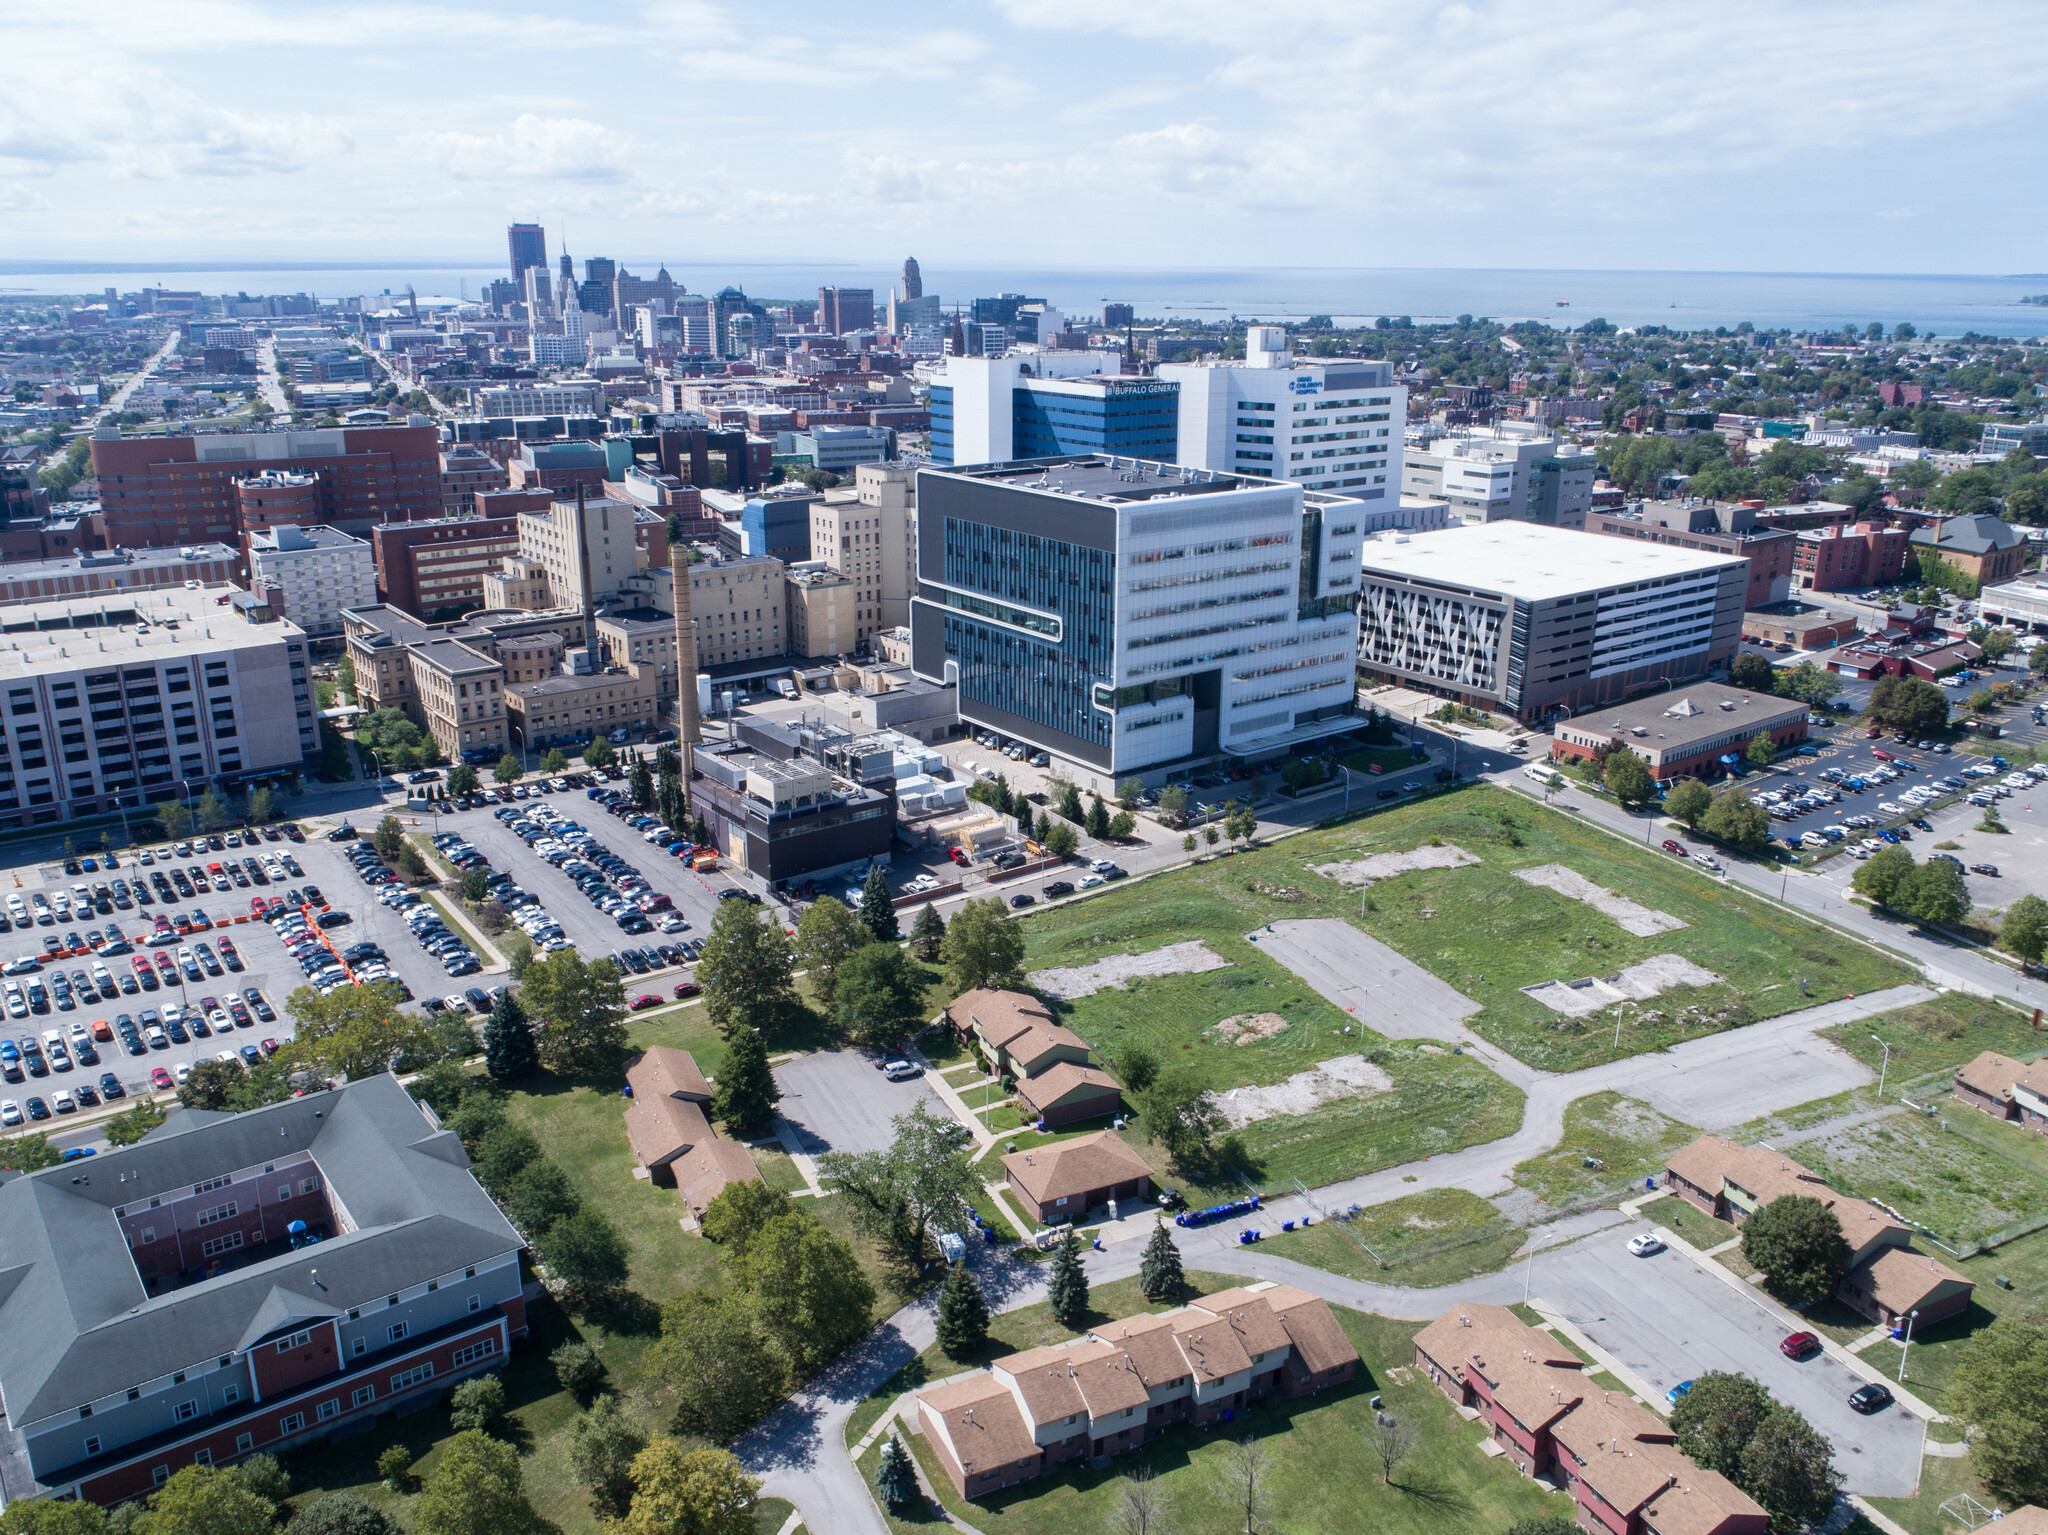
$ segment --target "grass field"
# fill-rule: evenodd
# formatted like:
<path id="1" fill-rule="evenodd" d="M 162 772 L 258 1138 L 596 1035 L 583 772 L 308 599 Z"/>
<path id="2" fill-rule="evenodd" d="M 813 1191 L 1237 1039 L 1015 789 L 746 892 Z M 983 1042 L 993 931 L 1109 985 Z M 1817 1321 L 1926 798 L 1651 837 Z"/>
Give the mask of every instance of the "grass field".
<path id="1" fill-rule="evenodd" d="M 1646 1105 L 1610 1091 L 1575 1100 L 1566 1108 L 1563 1140 L 1555 1150 L 1516 1166 L 1514 1181 L 1546 1203 L 1564 1204 L 1601 1195 L 1642 1189 L 1643 1178 L 1660 1173 L 1671 1153 L 1696 1138 L 1696 1130 Z M 1588 1158 L 1602 1165 L 1588 1168 Z"/>
<path id="2" fill-rule="evenodd" d="M 1942 1515 L 1940 1505 L 1962 1493 L 1973 1497 L 1987 1509 L 2007 1506 L 1979 1483 L 1970 1468 L 1968 1459 L 1927 1458 L 1922 1462 L 1918 1494 L 1911 1498 L 1869 1498 L 1871 1506 L 1913 1535 L 1946 1535 L 1967 1530 L 1968 1526 Z"/>
<path id="3" fill-rule="evenodd" d="M 1643 1213 L 1647 1219 L 1668 1229 L 1699 1250 L 1708 1251 L 1739 1235 L 1733 1224 L 1709 1215 L 1672 1194 L 1645 1206 Z"/>
<path id="4" fill-rule="evenodd" d="M 1243 937 L 1260 923 L 1291 917 L 1335 917 L 1361 926 L 1483 1005 L 1470 1026 L 1530 1064 L 1561 1072 L 1668 1045 L 1720 1028 L 1909 980 L 1907 968 L 1666 857 L 1491 787 L 1475 787 L 1352 819 L 1229 858 L 1200 864 L 1026 918 L 1027 968 L 1065 965 L 1199 937 L 1233 966 L 1226 970 L 1145 980 L 1129 991 L 1103 991 L 1073 1003 L 1069 1023 L 1108 1057 L 1132 1039 L 1186 1055 L 1218 1083 L 1269 1082 L 1339 1052 L 1341 1019 L 1293 976 L 1267 963 Z M 1726 978 L 1723 984 L 1665 996 L 1628 1020 L 1616 1049 L 1610 1019 L 1563 1020 L 1521 992 L 1523 986 L 1614 971 L 1666 951 L 1682 955 Z M 1512 877 L 1514 868 L 1559 862 L 1689 925 L 1654 937 L 1634 937 L 1591 907 Z M 1461 847 L 1481 860 L 1478 866 L 1413 872 L 1377 883 L 1364 898 L 1313 871 L 1312 865 L 1419 846 L 1433 839 Z M 1253 1010 L 1281 1012 L 1288 1032 L 1243 1048 L 1212 1041 L 1203 1032 L 1226 1015 Z"/>
<path id="5" fill-rule="evenodd" d="M 1124 1472 L 1139 1466 L 1151 1469 L 1173 1501 L 1177 1535 L 1228 1535 L 1243 1528 L 1243 1516 L 1220 1495 L 1218 1472 L 1227 1439 L 1256 1434 L 1272 1453 L 1270 1527 L 1299 1535 L 1426 1535 L 1449 1529 L 1497 1531 L 1523 1518 L 1570 1513 L 1565 1500 L 1521 1476 L 1508 1461 L 1478 1454 L 1481 1426 L 1465 1422 L 1428 1380 L 1410 1373 L 1413 1335 L 1421 1325 L 1333 1308 L 1365 1363 L 1355 1382 L 1316 1396 L 1263 1403 L 1242 1413 L 1228 1430 L 1173 1429 L 1100 1471 L 1079 1463 L 973 1504 L 957 1498 L 922 1435 L 905 1435 L 953 1518 L 988 1534 L 1071 1535 L 1113 1528 L 1110 1517 Z M 1367 1452 L 1364 1434 L 1376 1391 L 1394 1413 L 1408 1415 L 1421 1428 L 1421 1445 L 1384 1486 L 1380 1466 Z M 1034 1344 L 1045 1323 L 1029 1307 L 1011 1327 Z M 928 1511 L 907 1519 L 891 1518 L 892 1529 L 925 1532 L 939 1523 Z M 860 1465 L 871 1476 L 875 1450 Z"/>
<path id="6" fill-rule="evenodd" d="M 1955 1247 L 1972 1243 L 1993 1232 L 2048 1211 L 2048 1144 L 2038 1135 L 1955 1104 L 1933 1119 L 1902 1106 L 1821 1139 L 1787 1146 L 1786 1153 L 1841 1190 L 1883 1202 Z"/>
<path id="7" fill-rule="evenodd" d="M 1428 1287 L 1447 1284 L 1504 1267 L 1519 1247 L 1525 1234 L 1487 1201 L 1462 1189 L 1429 1190 L 1370 1207 L 1347 1222 L 1323 1221 L 1291 1233 L 1267 1231 L 1260 1246 L 1282 1256 L 1334 1273 L 1372 1282 Z"/>

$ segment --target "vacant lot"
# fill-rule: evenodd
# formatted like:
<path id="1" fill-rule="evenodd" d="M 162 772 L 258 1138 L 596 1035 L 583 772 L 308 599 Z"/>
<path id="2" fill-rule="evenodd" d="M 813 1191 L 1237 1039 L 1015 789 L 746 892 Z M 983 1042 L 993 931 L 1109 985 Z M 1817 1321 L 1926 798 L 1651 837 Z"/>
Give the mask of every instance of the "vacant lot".
<path id="1" fill-rule="evenodd" d="M 1545 1203 L 1564 1204 L 1604 1194 L 1643 1190 L 1643 1179 L 1660 1175 L 1670 1153 L 1694 1139 L 1697 1131 L 1643 1103 L 1609 1091 L 1573 1101 L 1566 1109 L 1563 1140 L 1554 1150 L 1515 1167 L 1514 1181 Z"/>
<path id="2" fill-rule="evenodd" d="M 1956 1247 L 2037 1215 L 2048 1214 L 2048 1148 L 2039 1136 L 1957 1106 L 1932 1119 L 1902 1106 L 1826 1136 L 1785 1147 L 1788 1154 L 1844 1191 L 1880 1201 Z"/>
<path id="3" fill-rule="evenodd" d="M 1520 1246 L 1525 1233 L 1487 1201 L 1462 1189 L 1428 1190 L 1369 1207 L 1347 1222 L 1323 1221 L 1289 1234 L 1267 1231 L 1261 1245 L 1282 1256 L 1334 1273 L 1371 1282 L 1426 1287 L 1448 1284 L 1503 1267 Z"/>
<path id="4" fill-rule="evenodd" d="M 1479 1455 L 1480 1426 L 1463 1421 L 1428 1379 L 1412 1374 L 1412 1338 L 1421 1325 L 1333 1308 L 1366 1366 L 1351 1385 L 1294 1401 L 1270 1401 L 1241 1413 L 1226 1432 L 1175 1429 L 1099 1471 L 1079 1463 L 973 1504 L 957 1498 L 922 1435 L 904 1436 L 955 1518 L 988 1534 L 1071 1535 L 1108 1529 L 1120 1481 L 1134 1467 L 1151 1469 L 1174 1501 L 1174 1529 L 1184 1535 L 1233 1535 L 1245 1522 L 1220 1493 L 1218 1473 L 1228 1439 L 1256 1434 L 1271 1453 L 1271 1527 L 1298 1535 L 1353 1535 L 1361 1529 L 1388 1535 L 1431 1535 L 1446 1529 L 1498 1531 L 1521 1519 L 1566 1512 L 1565 1501 L 1523 1477 L 1506 1460 Z M 1421 1433 L 1420 1447 L 1386 1485 L 1364 1439 L 1375 1391 L 1393 1412 L 1410 1417 Z M 1041 1305 L 997 1319 L 1008 1341 L 1028 1344 L 1064 1335 Z M 937 1377 L 960 1368 L 936 1354 L 923 1363 Z M 924 1530 L 937 1524 L 891 1520 L 894 1528 Z M 859 1467 L 870 1475 L 876 1450 Z M 1139 1302 L 1122 1310 L 1154 1309 Z"/>
<path id="5" fill-rule="evenodd" d="M 1227 859 L 1203 863 L 1028 918 L 1027 969 L 1082 965 L 1113 953 L 1142 952 L 1200 938 L 1232 966 L 1207 976 L 1157 978 L 1073 1003 L 1068 1022 L 1107 1056 L 1134 1038 L 1188 1057 L 1220 1083 L 1268 1083 L 1332 1055 L 1331 1034 L 1346 1022 L 1292 977 L 1263 963 L 1242 936 L 1260 924 L 1288 918 L 1335 918 L 1360 926 L 1483 1006 L 1466 1025 L 1534 1066 L 1566 1071 L 1911 978 L 1905 967 L 1655 853 L 1495 789 L 1476 787 L 1370 814 Z M 1669 951 L 1727 979 L 1722 984 L 1670 991 L 1630 1014 L 1618 1049 L 1607 1020 L 1559 1018 L 1520 988 L 1618 971 Z M 1583 903 L 1516 878 L 1515 870 L 1560 863 L 1629 899 L 1685 923 L 1681 930 L 1639 937 Z M 1360 892 L 1314 871 L 1317 867 L 1435 846 L 1462 848 L 1482 863 L 1399 873 Z M 1288 1016 L 1289 1031 L 1218 1058 L 1202 1032 L 1227 1016 L 1261 1010 Z M 1480 1138 L 1449 1122 L 1454 1145 Z"/>

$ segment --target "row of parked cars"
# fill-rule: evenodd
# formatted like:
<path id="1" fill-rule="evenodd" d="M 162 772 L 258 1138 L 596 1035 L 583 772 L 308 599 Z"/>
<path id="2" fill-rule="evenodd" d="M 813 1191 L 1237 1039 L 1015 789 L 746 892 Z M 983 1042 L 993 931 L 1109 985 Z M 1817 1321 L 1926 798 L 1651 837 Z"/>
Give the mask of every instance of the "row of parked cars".
<path id="1" fill-rule="evenodd" d="M 477 973 L 483 965 L 469 943 L 451 930 L 438 913 L 385 867 L 382 858 L 372 847 L 358 843 L 345 855 L 366 885 L 375 892 L 380 903 L 400 911 L 421 947 L 439 962 L 451 978 Z M 323 990 L 349 983 L 392 978 L 387 954 L 373 942 L 350 947 Z M 445 833 L 433 839 L 446 856 L 454 848 L 471 868 L 488 864 L 463 838 Z"/>
<path id="2" fill-rule="evenodd" d="M 654 932 L 657 920 L 664 932 L 682 932 L 689 924 L 674 911 L 672 898 L 654 888 L 644 874 L 580 824 L 549 805 L 524 814 L 503 810 L 494 813 L 543 860 L 561 869 L 599 910 L 611 917 L 623 933 L 635 936 Z"/>

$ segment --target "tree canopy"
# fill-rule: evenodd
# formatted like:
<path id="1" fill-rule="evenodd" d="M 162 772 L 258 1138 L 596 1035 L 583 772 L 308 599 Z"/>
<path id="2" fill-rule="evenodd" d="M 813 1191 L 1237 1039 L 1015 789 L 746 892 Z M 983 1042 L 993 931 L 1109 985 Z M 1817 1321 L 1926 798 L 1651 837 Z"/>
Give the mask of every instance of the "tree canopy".
<path id="1" fill-rule="evenodd" d="M 1818 1199 L 1800 1195 L 1783 1195 L 1761 1208 L 1743 1224 L 1741 1238 L 1742 1255 L 1765 1276 L 1775 1292 L 1786 1298 L 1799 1300 L 1830 1297 L 1848 1268 L 1850 1250 L 1835 1212 Z"/>
<path id="2" fill-rule="evenodd" d="M 950 986 L 955 994 L 983 987 L 1015 987 L 1021 985 L 1024 941 L 1021 929 L 1007 917 L 1000 899 L 994 897 L 966 903 L 950 922 L 942 947 Z"/>

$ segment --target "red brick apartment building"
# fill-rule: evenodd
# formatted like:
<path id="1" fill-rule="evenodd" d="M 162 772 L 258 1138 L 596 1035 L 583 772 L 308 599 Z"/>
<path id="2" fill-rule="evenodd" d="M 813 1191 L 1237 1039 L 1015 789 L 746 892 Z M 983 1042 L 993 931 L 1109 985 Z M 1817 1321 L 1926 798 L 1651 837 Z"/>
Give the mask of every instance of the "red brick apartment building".
<path id="1" fill-rule="evenodd" d="M 470 611 L 483 605 L 483 576 L 500 567 L 503 559 L 520 551 L 516 514 L 449 518 L 385 524 L 370 530 L 380 600 L 409 614 L 425 618 L 450 607 Z M 549 492 L 543 504 L 552 503 Z"/>
<path id="2" fill-rule="evenodd" d="M 1204 1297 L 1179 1310 L 1112 1321 L 1070 1341 L 999 1358 L 986 1367 L 917 1392 L 911 1426 L 925 1435 L 961 1497 L 977 1498 L 1084 1457 L 1098 1465 L 1178 1424 L 1202 1425 L 1226 1420 L 1254 1400 L 1270 1396 L 1298 1397 L 1354 1379 L 1360 1357 L 1324 1300 L 1288 1286 L 1265 1282 Z"/>
<path id="3" fill-rule="evenodd" d="M 124 437 L 111 428 L 96 432 L 91 442 L 92 471 L 98 483 L 107 540 L 111 547 L 148 547 L 215 541 L 239 543 L 241 530 L 236 483 L 265 471 L 308 473 L 317 480 L 318 504 L 314 522 L 365 538 L 379 523 L 435 519 L 441 515 L 439 442 L 435 427 L 420 425 Z"/>
<path id="4" fill-rule="evenodd" d="M 527 1328 L 519 1263 L 523 1241 L 471 1175 L 461 1144 L 386 1074 L 239 1114 L 188 1110 L 136 1144 L 0 1183 L 0 1270 L 10 1277 L 0 1302 L 0 1493 L 6 1499 L 79 1497 L 105 1506 L 145 1496 L 185 1466 L 223 1464 L 362 1430 L 380 1415 L 426 1404 L 461 1378 L 500 1368 Z"/>
<path id="5" fill-rule="evenodd" d="M 1556 1339 L 1499 1306 L 1472 1304 L 1453 1307 L 1415 1336 L 1414 1362 L 1456 1405 L 1478 1411 L 1495 1444 L 1527 1476 L 1549 1475 L 1570 1491 L 1579 1524 L 1598 1535 L 1766 1535 L 1768 1514 L 1723 1475 L 1701 1468 L 1678 1449 L 1669 1424 L 1623 1392 L 1602 1390 L 1585 1379 L 1582 1361 Z"/>
<path id="6" fill-rule="evenodd" d="M 1838 524 L 1797 532 L 1793 558 L 1800 588 L 1817 592 L 1828 592 L 1877 586 L 1897 581 L 1902 577 L 1909 536 L 1908 530 L 1866 521 L 1847 525 Z"/>

